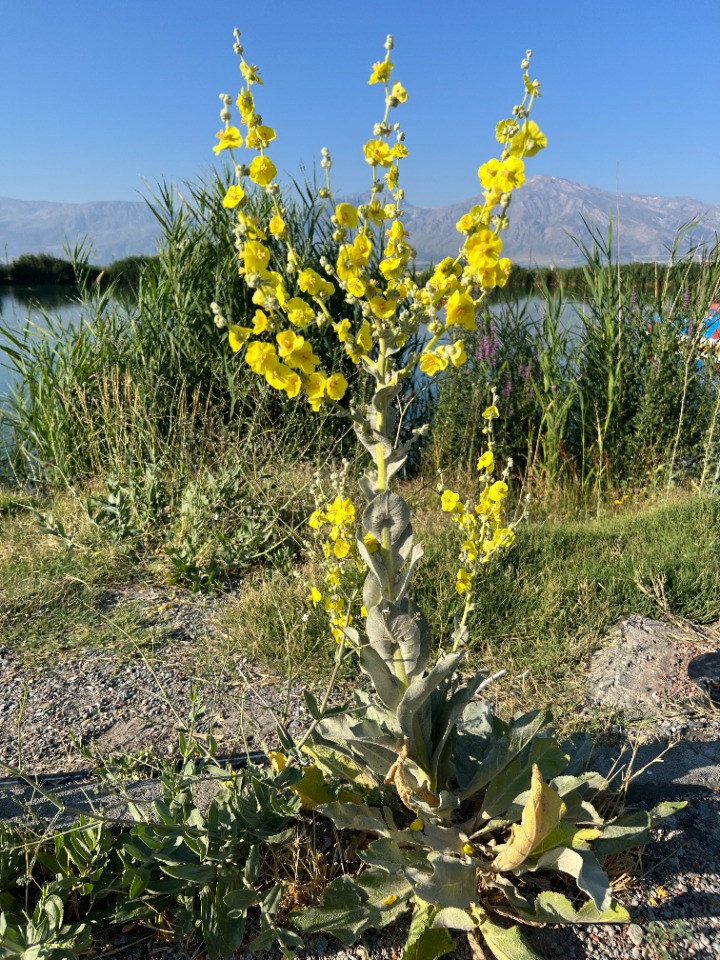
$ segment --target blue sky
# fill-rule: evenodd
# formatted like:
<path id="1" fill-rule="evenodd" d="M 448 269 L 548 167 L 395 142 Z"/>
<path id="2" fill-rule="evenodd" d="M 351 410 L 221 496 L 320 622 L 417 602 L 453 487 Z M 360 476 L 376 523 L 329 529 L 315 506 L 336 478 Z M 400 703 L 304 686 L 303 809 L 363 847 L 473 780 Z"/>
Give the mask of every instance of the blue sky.
<path id="1" fill-rule="evenodd" d="M 565 178 L 616 192 L 689 197 L 720 205 L 720 138 L 718 102 L 720 11 L 719 0 L 601 0 L 517 0 L 513 3 L 339 0 L 204 0 L 0 0 L 2 35 L 0 63 L 0 195 L 21 199 L 67 201 L 139 199 L 161 178 L 175 182 L 201 177 L 213 168 L 220 91 L 236 95 L 240 79 L 232 44 L 232 27 L 240 27 L 247 60 L 258 65 L 266 85 L 257 89 L 258 110 L 279 135 L 270 153 L 285 179 L 318 162 L 320 147 L 328 146 L 334 159 L 333 188 L 339 194 L 365 189 L 370 176 L 360 149 L 383 110 L 381 87 L 366 84 L 372 62 L 382 58 L 386 32 L 395 36 L 395 75 L 408 89 L 410 101 L 395 112 L 406 131 L 410 155 L 403 165 L 403 183 L 409 203 L 438 207 L 478 193 L 477 166 L 495 154 L 494 125 L 521 97 L 520 61 L 527 46 L 534 50 L 531 73 L 541 81 L 543 95 L 533 115 L 548 136 L 548 149 L 528 162 L 528 172 Z"/>

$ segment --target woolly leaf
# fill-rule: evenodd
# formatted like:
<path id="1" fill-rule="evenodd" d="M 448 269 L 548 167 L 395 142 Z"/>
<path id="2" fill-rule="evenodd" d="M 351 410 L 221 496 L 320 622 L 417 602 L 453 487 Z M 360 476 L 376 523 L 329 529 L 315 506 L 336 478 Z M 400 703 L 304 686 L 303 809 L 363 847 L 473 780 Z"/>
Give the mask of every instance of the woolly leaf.
<path id="1" fill-rule="evenodd" d="M 507 928 L 497 925 L 486 919 L 479 928 L 483 938 L 487 946 L 497 960 L 543 960 L 540 956 L 530 947 L 517 926 Z"/>
<path id="2" fill-rule="evenodd" d="M 493 867 L 497 872 L 512 871 L 526 861 L 536 846 L 556 828 L 564 811 L 564 806 L 560 797 L 547 785 L 543 782 L 538 766 L 534 764 L 530 796 L 523 811 L 521 823 L 513 825 L 510 840 L 493 861 Z"/>

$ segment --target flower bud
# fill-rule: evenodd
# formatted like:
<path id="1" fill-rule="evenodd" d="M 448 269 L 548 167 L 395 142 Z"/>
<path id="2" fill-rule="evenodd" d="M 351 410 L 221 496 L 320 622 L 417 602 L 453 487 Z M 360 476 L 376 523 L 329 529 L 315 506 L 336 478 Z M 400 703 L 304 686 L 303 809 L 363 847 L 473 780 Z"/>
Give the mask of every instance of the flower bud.
<path id="1" fill-rule="evenodd" d="M 329 199 L 331 194 L 329 188 L 325 187 L 321 187 L 318 193 L 319 198 L 324 199 Z"/>
<path id="2" fill-rule="evenodd" d="M 231 118 L 231 112 L 225 108 L 222 109 L 219 115 L 222 122 L 229 122 Z"/>
<path id="3" fill-rule="evenodd" d="M 236 44 L 233 44 L 233 51 L 238 55 L 242 55 L 244 49 L 242 45 L 238 43 L 234 43 Z"/>
<path id="4" fill-rule="evenodd" d="M 387 51 L 393 50 L 394 46 L 394 40 L 392 35 L 388 34 L 384 46 Z"/>

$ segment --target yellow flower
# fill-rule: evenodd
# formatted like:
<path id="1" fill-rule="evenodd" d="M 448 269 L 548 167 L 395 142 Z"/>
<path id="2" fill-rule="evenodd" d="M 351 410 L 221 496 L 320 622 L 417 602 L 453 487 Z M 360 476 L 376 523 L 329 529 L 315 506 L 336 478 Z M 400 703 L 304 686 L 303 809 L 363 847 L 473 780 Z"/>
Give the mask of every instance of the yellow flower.
<path id="1" fill-rule="evenodd" d="M 240 70 L 244 80 L 250 85 L 256 83 L 262 86 L 262 82 L 257 67 L 253 65 L 249 65 L 243 58 L 240 64 Z"/>
<path id="2" fill-rule="evenodd" d="M 456 512 L 463 509 L 460 503 L 460 498 L 458 494 L 450 490 L 446 490 L 442 492 L 441 500 L 442 512 Z"/>
<path id="3" fill-rule="evenodd" d="M 391 166 L 393 159 L 388 144 L 381 140 L 369 140 L 364 146 L 363 150 L 366 162 L 373 166 L 378 165 L 385 167 Z"/>
<path id="4" fill-rule="evenodd" d="M 476 328 L 475 305 L 472 298 L 468 292 L 464 290 L 455 290 L 448 300 L 446 308 L 446 322 L 447 326 L 459 325 L 470 331 L 475 330 Z"/>
<path id="5" fill-rule="evenodd" d="M 390 92 L 390 97 L 400 103 L 405 103 L 408 98 L 407 92 L 400 82 L 396 81 L 393 85 Z"/>
<path id="6" fill-rule="evenodd" d="M 406 260 L 402 257 L 392 257 L 382 260 L 378 265 L 381 272 L 386 280 L 390 280 L 399 276 L 403 272 Z"/>
<path id="7" fill-rule="evenodd" d="M 268 229 L 270 233 L 279 238 L 281 238 L 285 231 L 286 227 L 285 223 L 281 217 L 276 215 L 271 218 L 268 225 Z"/>
<path id="8" fill-rule="evenodd" d="M 327 379 L 326 386 L 327 395 L 333 400 L 338 401 L 343 397 L 348 387 L 348 382 L 342 373 L 334 373 Z"/>
<path id="9" fill-rule="evenodd" d="M 248 348 L 245 357 L 246 362 L 255 373 L 262 375 L 274 364 L 277 365 L 278 361 L 274 344 L 259 341 L 253 341 Z"/>
<path id="10" fill-rule="evenodd" d="M 486 228 L 469 237 L 465 245 L 465 249 L 468 262 L 472 268 L 481 269 L 489 267 L 494 267 L 498 260 L 502 245 L 502 240 Z"/>
<path id="11" fill-rule="evenodd" d="M 395 904 L 398 900 L 398 896 L 391 894 L 382 901 L 382 906 L 391 906 Z"/>
<path id="12" fill-rule="evenodd" d="M 341 203 L 336 206 L 335 215 L 340 226 L 347 229 L 354 229 L 358 224 L 358 215 L 356 207 L 349 203 Z"/>
<path id="13" fill-rule="evenodd" d="M 356 343 L 358 347 L 362 349 L 365 353 L 369 353 L 372 348 L 372 329 L 368 321 L 364 320 L 356 337 Z"/>
<path id="14" fill-rule="evenodd" d="M 471 213 L 465 213 L 456 224 L 456 231 L 464 233 L 468 233 L 475 227 L 475 219 Z"/>
<path id="15" fill-rule="evenodd" d="M 512 156 L 524 156 L 531 157 L 547 146 L 547 139 L 534 121 L 530 120 L 525 123 L 520 131 L 514 134 L 510 142 L 508 149 Z"/>
<path id="16" fill-rule="evenodd" d="M 365 282 L 360 277 L 354 276 L 350 276 L 347 280 L 347 292 L 358 299 L 364 296 L 367 288 Z"/>
<path id="17" fill-rule="evenodd" d="M 305 342 L 303 337 L 296 334 L 291 330 L 280 331 L 275 337 L 279 347 L 279 356 L 284 358 L 292 353 L 298 343 L 301 345 Z"/>
<path id="18" fill-rule="evenodd" d="M 289 321 L 294 325 L 298 327 L 303 327 L 314 320 L 314 313 L 310 305 L 300 298 L 294 297 L 287 302 L 287 313 Z"/>
<path id="19" fill-rule="evenodd" d="M 314 372 L 307 377 L 304 382 L 304 388 L 308 398 L 311 408 L 317 412 L 320 408 L 326 387 L 326 378 L 322 373 Z"/>
<path id="20" fill-rule="evenodd" d="M 242 145 L 242 138 L 239 130 L 233 126 L 227 126 L 226 128 L 219 131 L 216 136 L 219 142 L 213 147 L 213 151 L 218 155 L 223 150 L 237 148 Z"/>
<path id="21" fill-rule="evenodd" d="M 349 319 L 344 319 L 338 323 L 333 323 L 333 327 L 340 343 L 345 343 L 349 336 L 351 328 L 351 324 Z"/>
<path id="22" fill-rule="evenodd" d="M 482 418 L 491 420 L 499 417 L 499 411 L 496 405 L 494 404 L 485 409 L 482 414 Z"/>
<path id="23" fill-rule="evenodd" d="M 434 376 L 437 372 L 445 370 L 448 364 L 447 358 L 441 354 L 437 353 L 427 353 L 422 355 L 419 363 L 419 367 L 422 372 L 429 376 Z"/>
<path id="24" fill-rule="evenodd" d="M 318 603 L 322 601 L 322 595 L 320 591 L 316 587 L 312 587 L 308 597 L 312 602 L 315 607 Z"/>
<path id="25" fill-rule="evenodd" d="M 457 340 L 448 351 L 448 356 L 453 366 L 458 367 L 464 365 L 467 361 L 467 357 L 465 349 L 465 343 L 461 340 Z"/>
<path id="26" fill-rule="evenodd" d="M 365 266 L 369 261 L 372 254 L 372 241 L 364 234 L 359 234 L 354 240 L 350 250 L 350 254 L 353 262 L 357 267 Z"/>
<path id="27" fill-rule="evenodd" d="M 420 819 L 415 819 L 409 826 L 409 830 L 416 832 L 422 831 L 424 827 L 424 822 Z"/>
<path id="28" fill-rule="evenodd" d="M 315 510 L 311 515 L 308 521 L 308 525 L 313 529 L 319 530 L 327 522 L 327 518 L 325 514 L 318 510 Z"/>
<path id="29" fill-rule="evenodd" d="M 268 319 L 266 314 L 262 310 L 258 309 L 254 314 L 253 323 L 253 334 L 257 335 L 265 331 L 268 326 Z"/>
<path id="30" fill-rule="evenodd" d="M 270 256 L 270 252 L 260 241 L 250 240 L 245 243 L 243 250 L 243 254 L 245 270 L 247 274 L 258 273 L 263 274 L 269 262 Z"/>
<path id="31" fill-rule="evenodd" d="M 376 537 L 370 533 L 366 533 L 363 538 L 365 544 L 370 554 L 375 554 L 380 547 L 380 544 Z"/>
<path id="32" fill-rule="evenodd" d="M 470 843 L 465 843 L 462 848 L 462 850 L 466 855 L 471 856 L 475 854 L 475 849 Z"/>
<path id="33" fill-rule="evenodd" d="M 223 200 L 223 206 L 230 209 L 234 208 L 245 198 L 245 191 L 241 185 L 231 185 L 228 189 Z"/>
<path id="34" fill-rule="evenodd" d="M 480 456 L 477 462 L 477 471 L 485 470 L 488 473 L 493 473 L 495 465 L 493 452 L 488 450 Z"/>
<path id="35" fill-rule="evenodd" d="M 472 540 L 463 541 L 462 547 L 466 554 L 467 560 L 470 564 L 476 563 L 478 556 L 477 544 Z"/>
<path id="36" fill-rule="evenodd" d="M 260 186 L 266 186 L 272 181 L 275 176 L 277 171 L 275 166 L 271 160 L 265 156 L 259 156 L 254 158 L 249 167 L 249 175 L 252 181 Z"/>
<path id="37" fill-rule="evenodd" d="M 276 134 L 273 128 L 261 125 L 252 128 L 248 133 L 246 139 L 246 147 L 250 149 L 260 149 L 265 148 L 276 138 Z"/>
<path id="38" fill-rule="evenodd" d="M 344 498 L 337 496 L 333 502 L 327 509 L 327 518 L 329 522 L 337 526 L 349 525 L 355 522 L 355 509 L 352 501 L 348 498 Z"/>
<path id="39" fill-rule="evenodd" d="M 343 539 L 339 538 L 335 542 L 333 546 L 333 553 L 337 559 L 343 559 L 350 553 L 350 544 Z"/>
<path id="40" fill-rule="evenodd" d="M 377 226 L 381 226 L 386 216 L 386 208 L 377 200 L 375 200 L 365 208 L 365 217 L 367 221 Z M 387 163 L 383 164 L 385 167 L 391 165 L 392 159 L 390 158 Z M 391 203 L 389 206 L 393 211 L 396 208 Z"/>
<path id="41" fill-rule="evenodd" d="M 369 304 L 372 311 L 375 316 L 381 319 L 388 319 L 396 314 L 397 306 L 397 301 L 378 296 L 370 299 Z"/>
<path id="42" fill-rule="evenodd" d="M 523 161 L 515 156 L 510 156 L 501 164 L 496 177 L 495 186 L 499 188 L 504 192 L 508 192 L 519 187 L 523 184 L 525 178 Z"/>
<path id="43" fill-rule="evenodd" d="M 247 122 L 248 118 L 252 116 L 254 112 L 254 99 L 252 93 L 248 90 L 242 90 L 238 96 L 236 102 L 237 107 L 243 121 Z"/>
<path id="44" fill-rule="evenodd" d="M 473 575 L 464 570 L 459 570 L 456 577 L 456 592 L 461 595 L 471 589 L 473 581 Z"/>
<path id="45" fill-rule="evenodd" d="M 228 331 L 228 338 L 230 346 L 233 352 L 238 352 L 246 342 L 253 331 L 249 328 L 236 325 L 232 325 Z"/>
<path id="46" fill-rule="evenodd" d="M 315 368 L 320 362 L 319 357 L 314 354 L 311 343 L 307 342 L 302 337 L 298 337 L 294 349 L 286 356 L 286 363 L 290 366 L 298 369 L 303 373 L 309 375 L 314 372 Z"/>
<path id="47" fill-rule="evenodd" d="M 483 187 L 491 190 L 495 188 L 497 175 L 500 168 L 500 162 L 497 158 L 493 158 L 478 168 L 478 176 Z"/>
<path id="48" fill-rule="evenodd" d="M 490 500 L 494 502 L 499 502 L 507 497 L 508 491 L 508 485 L 503 481 L 497 481 L 488 488 L 487 494 Z"/>
<path id="49" fill-rule="evenodd" d="M 285 390 L 287 381 L 286 377 L 290 370 L 283 363 L 282 365 L 276 356 L 266 363 L 263 373 L 268 384 L 275 389 L 281 391 Z"/>
<path id="50" fill-rule="evenodd" d="M 298 284 L 301 291 L 309 293 L 312 297 L 325 296 L 330 296 L 334 291 L 334 286 L 328 281 L 324 279 L 315 271 L 311 268 L 307 268 L 300 272 L 298 279 Z"/>
<path id="51" fill-rule="evenodd" d="M 384 60 L 373 64 L 370 78 L 367 84 L 385 83 L 391 76 L 393 65 L 389 60 Z"/>

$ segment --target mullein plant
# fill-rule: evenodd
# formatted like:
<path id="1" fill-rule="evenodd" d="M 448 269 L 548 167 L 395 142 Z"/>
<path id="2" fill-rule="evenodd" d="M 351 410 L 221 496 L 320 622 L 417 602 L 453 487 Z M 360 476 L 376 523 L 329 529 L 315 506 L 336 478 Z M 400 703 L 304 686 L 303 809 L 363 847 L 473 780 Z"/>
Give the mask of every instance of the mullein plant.
<path id="1" fill-rule="evenodd" d="M 233 124 L 232 97 L 223 94 L 216 154 L 230 156 L 236 174 L 223 203 L 232 211 L 239 274 L 251 290 L 255 313 L 242 324 L 226 319 L 218 303 L 212 313 L 241 362 L 273 388 L 317 411 L 326 406 L 350 420 L 372 463 L 358 482 L 366 503 L 362 509 L 345 493 L 346 470 L 336 475 L 334 496 L 319 504 L 309 521 L 323 552 L 322 577 L 309 599 L 328 613 L 330 641 L 336 643 L 336 668 L 353 656 L 370 682 L 343 710 L 307 697 L 312 724 L 299 742 L 279 730 L 285 753 L 272 757 L 279 768 L 308 756 L 314 761 L 301 782 L 301 797 L 340 827 L 376 836 L 360 854 L 365 866 L 357 877 L 342 876 L 326 888 L 322 902 L 292 914 L 296 926 L 307 933 L 327 930 L 349 944 L 370 927 L 382 927 L 413 910 L 404 957 L 435 958 L 455 949 L 449 929 L 461 930 L 499 958 L 532 956 L 517 923 L 627 921 L 627 913 L 612 901 L 609 880 L 597 859 L 644 841 L 654 820 L 670 808 L 604 821 L 598 809 L 608 782 L 585 768 L 591 745 L 585 736 L 560 744 L 548 727 L 548 711 L 533 711 L 506 721 L 496 716 L 482 692 L 493 679 L 486 671 L 460 673 L 468 648 L 470 616 L 483 569 L 512 544 L 516 524 L 504 518 L 509 478 L 498 468 L 491 429 L 500 412 L 494 395 L 483 414 L 487 443 L 477 463 L 479 489 L 471 498 L 441 487 L 440 507 L 457 524 L 461 546 L 455 587 L 464 605 L 453 632 L 435 659 L 429 626 L 409 591 L 424 550 L 413 538 L 410 508 L 395 487 L 413 444 L 426 428 L 416 428 L 408 442 L 399 443 L 399 422 L 418 371 L 430 378 L 466 362 L 464 337 L 476 330 L 476 312 L 489 290 L 505 285 L 512 265 L 501 253 L 511 198 L 524 181 L 526 160 L 545 146 L 546 138 L 530 116 L 540 88 L 529 76 L 530 50 L 521 62 L 524 98 L 496 128 L 499 155 L 478 168 L 483 200 L 459 218 L 459 255 L 442 260 L 422 287 L 412 278 L 413 249 L 404 225 L 400 167 L 409 152 L 396 113 L 409 95 L 393 73 L 393 37 L 387 36 L 384 58 L 372 66 L 369 82 L 383 90 L 384 112 L 362 150 L 372 178 L 367 203 L 332 202 L 329 150 L 321 151 L 326 180 L 320 194 L 331 204 L 336 257 L 322 261 L 322 274 L 303 265 L 285 227 L 285 212 L 271 152 L 277 133 L 259 114 L 254 92 L 262 82 L 258 68 L 246 61 L 238 30 L 234 45 L 243 81 L 236 103 L 239 121 Z M 323 368 L 312 337 L 331 329 L 351 362 L 363 368 L 373 386 L 368 404 L 353 401 L 343 371 Z M 248 213 L 247 197 L 260 190 L 270 199 L 266 221 Z M 326 303 L 339 288 L 345 296 L 345 311 L 333 316 Z M 244 146 L 253 158 L 241 163 L 236 153 Z"/>

